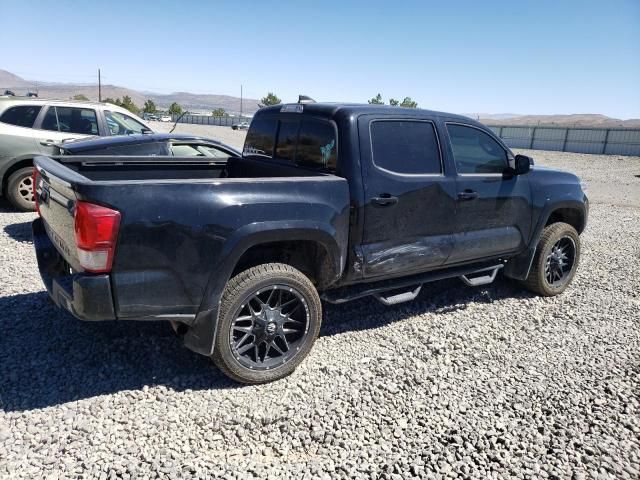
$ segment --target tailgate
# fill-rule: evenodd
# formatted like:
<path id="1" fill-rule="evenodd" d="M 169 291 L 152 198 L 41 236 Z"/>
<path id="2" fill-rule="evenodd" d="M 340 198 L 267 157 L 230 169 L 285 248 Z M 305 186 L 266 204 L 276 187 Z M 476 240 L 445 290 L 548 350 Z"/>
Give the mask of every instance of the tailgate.
<path id="1" fill-rule="evenodd" d="M 79 182 L 89 182 L 88 179 L 50 158 L 46 157 L 36 157 L 34 163 L 37 170 L 35 193 L 41 216 L 48 236 L 56 248 L 73 269 L 77 271 L 81 269 L 76 248 L 74 226 L 74 211 L 76 200 L 74 186 Z"/>

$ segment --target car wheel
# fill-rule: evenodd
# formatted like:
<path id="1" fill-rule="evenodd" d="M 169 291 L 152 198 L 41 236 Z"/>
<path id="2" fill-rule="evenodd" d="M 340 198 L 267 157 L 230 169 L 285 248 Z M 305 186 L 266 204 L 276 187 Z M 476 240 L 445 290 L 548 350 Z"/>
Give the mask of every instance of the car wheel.
<path id="1" fill-rule="evenodd" d="M 257 266 L 244 271 L 232 278 L 227 285 L 221 299 L 213 357 L 214 362 L 229 377 L 239 382 L 250 384 L 266 383 L 288 376 L 306 356 L 312 347 L 319 333 L 322 317 L 321 301 L 312 282 L 298 270 L 288 265 L 276 263 L 270 263 Z"/>
<path id="2" fill-rule="evenodd" d="M 549 225 L 543 230 L 529 275 L 523 283 L 526 288 L 540 295 L 547 296 L 553 296 L 562 293 L 572 281 L 579 263 L 580 253 L 580 239 L 578 233 L 571 225 L 561 222 Z"/>
<path id="3" fill-rule="evenodd" d="M 20 211 L 35 211 L 35 203 L 33 179 L 33 167 L 24 167 L 11 174 L 7 183 L 7 188 L 6 195 L 11 204 Z"/>

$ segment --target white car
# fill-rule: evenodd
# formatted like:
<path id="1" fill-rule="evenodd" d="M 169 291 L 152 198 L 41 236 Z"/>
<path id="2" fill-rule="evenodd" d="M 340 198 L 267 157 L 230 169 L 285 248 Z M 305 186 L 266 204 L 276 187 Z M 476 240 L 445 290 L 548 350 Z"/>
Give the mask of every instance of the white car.
<path id="1" fill-rule="evenodd" d="M 248 129 L 250 124 L 249 123 L 249 122 L 244 121 L 246 122 L 241 122 L 237 124 L 234 124 L 230 127 L 234 130 L 244 130 Z"/>
<path id="2" fill-rule="evenodd" d="M 163 122 L 170 122 L 172 121 L 172 117 L 169 115 L 164 115 L 160 117 L 160 121 Z"/>
<path id="3" fill-rule="evenodd" d="M 54 155 L 58 152 L 55 144 L 74 139 L 92 136 L 106 136 L 130 134 L 153 133 L 145 122 L 126 109 L 107 103 L 72 101 L 60 101 L 23 97 L 8 96 L 0 98 L 0 192 L 19 210 L 27 211 L 35 209 L 32 180 L 33 158 L 39 155 Z"/>

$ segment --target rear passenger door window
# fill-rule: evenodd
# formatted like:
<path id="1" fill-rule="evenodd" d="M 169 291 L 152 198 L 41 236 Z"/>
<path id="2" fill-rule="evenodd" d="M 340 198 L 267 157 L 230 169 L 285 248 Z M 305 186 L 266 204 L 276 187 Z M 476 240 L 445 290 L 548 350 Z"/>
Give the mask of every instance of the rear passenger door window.
<path id="1" fill-rule="evenodd" d="M 92 109 L 69 107 L 50 106 L 48 109 L 41 126 L 42 130 L 57 131 L 64 133 L 70 133 L 88 135 L 99 135 L 96 112 Z"/>
<path id="2" fill-rule="evenodd" d="M 452 149 L 457 171 L 460 174 L 502 174 L 508 166 L 507 152 L 497 141 L 488 134 L 477 128 L 469 126 L 457 124 L 447 124 L 447 130 L 449 134 Z"/>
<path id="3" fill-rule="evenodd" d="M 405 120 L 381 120 L 371 122 L 370 128 L 373 162 L 378 168 L 397 174 L 410 175 L 441 174 L 442 170 L 439 146 L 433 123 L 429 121 Z"/>
<path id="4" fill-rule="evenodd" d="M 8 109 L 0 116 L 0 122 L 17 126 L 29 128 L 32 128 L 36 118 L 41 110 L 41 106 L 33 105 L 26 105 L 22 106 L 15 106 Z"/>

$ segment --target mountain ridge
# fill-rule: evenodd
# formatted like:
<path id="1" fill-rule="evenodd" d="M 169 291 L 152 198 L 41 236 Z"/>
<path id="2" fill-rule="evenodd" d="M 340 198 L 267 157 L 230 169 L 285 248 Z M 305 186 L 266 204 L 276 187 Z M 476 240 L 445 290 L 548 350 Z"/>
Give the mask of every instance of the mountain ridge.
<path id="1" fill-rule="evenodd" d="M 146 99 L 152 100 L 161 109 L 167 109 L 172 102 L 180 104 L 184 109 L 194 112 L 210 112 L 214 109 L 221 108 L 231 114 L 238 114 L 240 110 L 240 98 L 229 95 L 205 94 L 186 92 L 175 92 L 167 94 L 136 90 L 114 85 L 102 85 L 102 98 L 121 98 L 126 95 L 130 96 L 135 104 L 142 107 Z M 575 127 L 589 127 L 612 128 L 619 127 L 640 128 L 640 119 L 621 120 L 600 114 L 577 114 L 533 115 L 509 113 L 468 113 L 463 115 L 476 119 L 487 125 L 507 125 Z M 13 90 L 19 95 L 24 95 L 29 91 L 37 91 L 40 97 L 47 98 L 67 99 L 80 94 L 84 95 L 91 100 L 98 100 L 97 84 L 48 82 L 27 80 L 8 71 L 0 69 L 0 94 L 6 89 Z M 242 113 L 250 115 L 259 110 L 258 99 L 242 98 Z"/>

